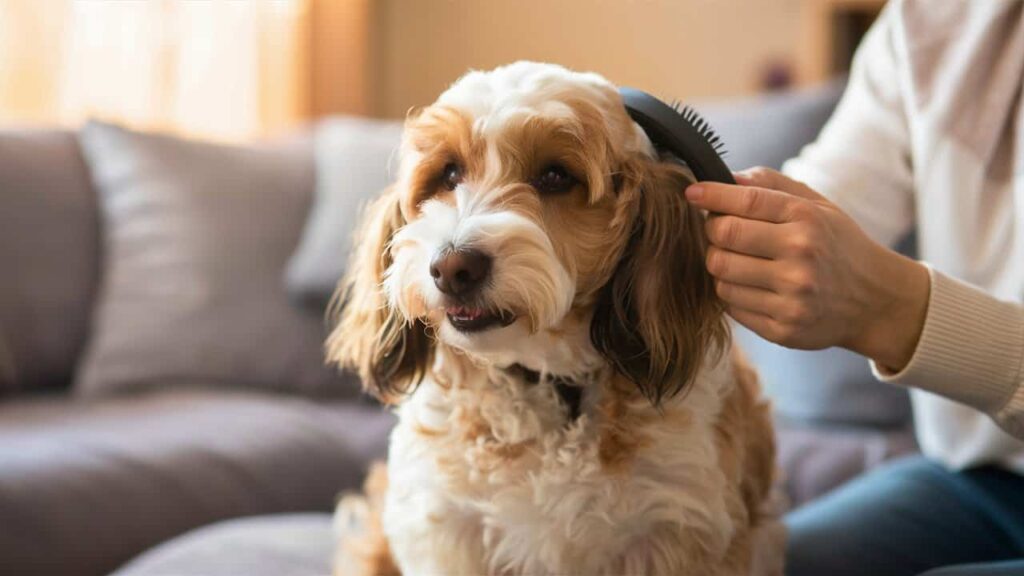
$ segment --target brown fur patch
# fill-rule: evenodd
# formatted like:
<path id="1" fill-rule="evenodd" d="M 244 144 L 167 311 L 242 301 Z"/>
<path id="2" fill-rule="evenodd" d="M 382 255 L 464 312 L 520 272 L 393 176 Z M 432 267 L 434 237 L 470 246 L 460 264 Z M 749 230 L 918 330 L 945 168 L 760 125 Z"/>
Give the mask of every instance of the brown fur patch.
<path id="1" fill-rule="evenodd" d="M 481 414 L 474 409 L 458 407 L 454 414 L 454 424 L 462 442 L 472 445 L 482 442 L 483 450 L 501 460 L 513 460 L 522 457 L 527 448 L 534 444 L 533 440 L 514 443 L 504 442 L 498 440 L 494 437 L 492 429 Z"/>
<path id="2" fill-rule="evenodd" d="M 394 562 L 383 529 L 381 516 L 388 482 L 386 465 L 378 461 L 371 466 L 364 485 L 364 496 L 369 512 L 359 534 L 347 535 L 338 543 L 335 562 L 334 576 L 402 576 Z"/>
<path id="3" fill-rule="evenodd" d="M 756 529 L 763 525 L 763 508 L 769 499 L 775 474 L 775 445 L 769 405 L 762 397 L 756 374 L 747 363 L 738 350 L 734 348 L 732 353 L 736 385 L 725 400 L 722 412 L 716 424 L 716 441 L 720 465 L 729 485 L 726 492 L 730 497 L 728 502 L 730 515 L 741 529 L 734 538 L 725 559 L 726 565 L 735 567 L 735 573 L 748 573 L 754 549 L 753 535 Z"/>
<path id="4" fill-rule="evenodd" d="M 414 152 L 421 155 L 420 161 L 414 166 L 407 183 L 401 206 L 403 215 L 410 221 L 419 215 L 419 206 L 428 199 L 437 199 L 451 203 L 454 197 L 442 182 L 446 165 L 454 164 L 459 168 L 463 180 L 471 179 L 483 169 L 483 148 L 481 142 L 473 137 L 471 120 L 458 110 L 442 106 L 432 106 L 422 110 L 418 115 L 407 120 L 404 135 L 404 144 L 408 152 Z"/>
<path id="5" fill-rule="evenodd" d="M 444 435 L 445 431 L 440 429 L 430 428 L 418 422 L 413 425 L 413 429 L 418 435 L 430 438 L 438 438 Z"/>
<path id="6" fill-rule="evenodd" d="M 635 454 L 649 442 L 643 434 L 644 418 L 635 411 L 630 409 L 630 404 L 642 399 L 635 387 L 620 375 L 612 374 L 597 408 L 600 419 L 599 426 L 599 458 L 603 469 L 610 473 L 618 473 L 627 472 Z"/>
<path id="7" fill-rule="evenodd" d="M 523 456 L 528 448 L 536 443 L 531 440 L 515 443 L 492 442 L 486 445 L 487 450 L 493 454 L 498 458 L 504 460 L 514 460 Z"/>

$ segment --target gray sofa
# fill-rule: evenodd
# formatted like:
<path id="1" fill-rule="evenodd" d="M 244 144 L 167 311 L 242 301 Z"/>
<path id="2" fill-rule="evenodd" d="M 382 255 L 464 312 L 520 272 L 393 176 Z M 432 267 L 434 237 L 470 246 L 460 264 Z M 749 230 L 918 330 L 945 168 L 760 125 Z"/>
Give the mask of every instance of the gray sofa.
<path id="1" fill-rule="evenodd" d="M 145 221 L 166 206 L 167 179 L 184 178 L 187 190 L 206 185 L 202 179 L 231 165 L 234 152 L 213 148 L 191 156 L 166 137 L 139 136 L 150 149 L 139 158 L 107 162 L 102 156 L 124 136 L 109 128 L 86 128 L 86 136 L 62 130 L 0 130 L 0 574 L 91 576 L 118 570 L 117 575 L 323 574 L 328 571 L 331 542 L 329 513 L 338 492 L 356 487 L 369 461 L 384 454 L 391 416 L 358 394 L 350 378 L 319 386 L 294 384 L 277 364 L 266 382 L 244 371 L 274 355 L 247 347 L 237 363 L 239 377 L 211 376 L 203 362 L 216 362 L 220 348 L 204 343 L 171 369 L 163 363 L 147 371 L 122 369 L 142 353 L 133 336 L 117 338 L 147 321 L 145 308 L 127 323 L 117 319 L 115 298 L 138 298 L 138 291 L 157 289 L 149 298 L 178 294 L 164 285 L 175 278 L 124 263 L 137 253 L 134 242 L 154 242 L 150 227 L 126 235 L 119 210 L 134 210 L 128 224 Z M 803 503 L 889 458 L 913 450 L 906 394 L 871 382 L 862 361 L 839 352 L 802 353 L 780 350 L 741 330 L 738 339 L 761 370 L 777 409 L 783 488 L 793 504 Z M 777 165 L 815 135 L 838 97 L 838 86 L 702 108 L 730 146 L 729 162 L 736 168 L 754 164 Z M 247 242 L 220 242 L 241 251 L 241 258 L 260 269 L 259 311 L 275 307 L 276 321 L 249 330 L 262 346 L 258 329 L 284 336 L 290 345 L 312 338 L 309 326 L 321 327 L 322 308 L 299 303 L 274 282 L 285 284 L 287 260 L 245 253 Z M 289 169 L 295 214 L 309 212 L 327 179 L 314 162 L 318 128 L 288 140 Z M 159 342 L 168 358 L 193 345 L 189 326 L 237 324 L 239 303 L 203 293 L 201 316 L 157 326 L 156 334 L 184 327 L 184 336 Z M 126 164 L 146 169 L 169 156 L 164 180 L 132 179 Z M 152 187 L 159 201 L 141 208 L 123 188 L 134 182 Z M 298 220 L 276 240 L 290 251 L 298 245 L 305 225 Z M 191 173 L 187 163 L 218 156 L 212 167 Z M 223 337 L 217 345 L 240 355 L 229 338 L 247 340 L 244 334 Z M 218 255 L 210 269 L 223 272 L 233 259 Z M 186 267 L 187 250 L 166 258 Z M 281 355 L 293 364 L 309 350 Z M 246 159 L 264 169 L 270 156 Z M 108 351 L 119 346 L 128 351 L 120 357 Z M 238 178 L 214 180 L 228 187 Z"/>
<path id="2" fill-rule="evenodd" d="M 106 574 L 141 551 L 195 527 L 227 518 L 288 512 L 330 510 L 338 491 L 357 487 L 368 461 L 383 454 L 391 417 L 376 406 L 358 399 L 350 382 L 334 396 L 290 393 L 288 381 L 270 393 L 236 383 L 191 382 L 188 373 L 152 389 L 96 395 L 81 394 L 78 370 L 95 328 L 93 319 L 104 271 L 103 219 L 76 133 L 44 130 L 0 131 L 0 575 L 86 576 Z M 319 328 L 321 312 L 294 307 L 296 316 L 307 316 Z M 310 178 L 301 211 L 306 210 L 313 191 Z"/>

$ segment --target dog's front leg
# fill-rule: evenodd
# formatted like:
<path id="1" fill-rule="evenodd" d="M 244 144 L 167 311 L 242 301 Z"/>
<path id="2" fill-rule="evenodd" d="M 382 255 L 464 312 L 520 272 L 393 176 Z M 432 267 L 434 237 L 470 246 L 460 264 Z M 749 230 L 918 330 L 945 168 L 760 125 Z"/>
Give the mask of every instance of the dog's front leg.
<path id="1" fill-rule="evenodd" d="M 469 499 L 459 497 L 466 492 L 456 487 L 458 475 L 445 474 L 439 467 L 439 462 L 455 457 L 442 450 L 440 437 L 424 437 L 420 427 L 408 423 L 422 420 L 411 416 L 412 407 L 403 405 L 402 418 L 392 433 L 388 459 L 388 486 L 383 514 L 383 526 L 395 561 L 404 576 L 466 575 L 477 576 L 488 574 L 481 516 Z M 423 397 L 422 392 L 413 402 Z"/>
<path id="2" fill-rule="evenodd" d="M 410 486 L 392 486 L 389 492 L 385 515 L 385 529 L 395 561 L 404 576 L 419 576 L 452 575 L 477 576 L 489 573 L 485 557 L 481 518 L 477 513 L 460 508 L 442 495 Z"/>

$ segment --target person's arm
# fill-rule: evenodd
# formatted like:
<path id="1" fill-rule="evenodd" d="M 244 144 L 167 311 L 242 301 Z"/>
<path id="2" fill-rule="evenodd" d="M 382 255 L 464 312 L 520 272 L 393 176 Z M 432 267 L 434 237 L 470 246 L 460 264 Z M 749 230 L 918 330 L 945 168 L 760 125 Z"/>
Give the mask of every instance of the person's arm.
<path id="1" fill-rule="evenodd" d="M 970 406 L 989 414 L 1005 431 L 1024 440 L 1024 305 L 1002 301 L 977 288 L 930 269 L 931 287 L 927 313 L 919 341 L 912 357 L 902 370 L 895 371 L 873 361 L 875 376 L 886 382 L 923 389 Z"/>
<path id="2" fill-rule="evenodd" d="M 811 348 L 841 345 L 900 370 L 911 358 L 922 328 L 928 299 L 928 273 L 923 266 L 887 250 L 912 228 L 914 220 L 913 185 L 908 122 L 901 88 L 901 55 L 895 36 L 898 1 L 887 6 L 864 38 L 852 65 L 848 86 L 837 108 L 816 141 L 784 167 L 807 186 L 763 168 L 736 175 L 748 192 L 722 192 L 727 196 L 717 199 L 718 186 L 709 185 L 709 198 L 691 200 L 714 213 L 728 214 L 709 218 L 709 268 L 720 280 L 719 291 L 732 305 L 733 317 L 768 339 L 794 347 Z M 803 292 L 828 293 L 830 301 L 782 301 Z M 771 302 L 775 318 L 758 317 L 766 302 Z M 892 321 L 880 326 L 866 321 L 872 316 Z M 752 274 L 775 275 L 754 281 Z M 807 264 L 820 265 L 822 269 L 804 269 Z"/>
<path id="3" fill-rule="evenodd" d="M 793 348 L 815 350 L 838 345 L 870 358 L 877 376 L 886 381 L 933 392 L 990 414 L 1007 432 L 1024 439 L 1024 305 L 1003 301 L 894 252 L 872 240 L 856 223 L 833 203 L 801 183 L 775 172 L 761 170 L 737 174 L 738 186 L 704 182 L 687 188 L 686 197 L 694 204 L 719 215 L 710 218 L 706 227 L 711 244 L 706 265 L 716 280 L 716 288 L 732 317 L 769 341 Z"/>
<path id="4" fill-rule="evenodd" d="M 913 225 L 913 180 L 906 113 L 900 91 L 899 48 L 892 34 L 896 10 L 890 5 L 867 37 L 854 64 L 847 93 L 819 139 L 786 165 L 787 172 L 808 185 L 766 169 L 737 174 L 738 186 L 702 182 L 686 190 L 689 201 L 715 214 L 706 224 L 709 238 L 708 269 L 716 278 L 718 291 L 733 318 L 771 341 L 791 347 L 809 349 L 843 346 L 870 358 L 880 379 L 928 390 L 991 414 L 1008 432 L 1024 439 L 1024 306 L 1004 302 L 887 249 Z"/>

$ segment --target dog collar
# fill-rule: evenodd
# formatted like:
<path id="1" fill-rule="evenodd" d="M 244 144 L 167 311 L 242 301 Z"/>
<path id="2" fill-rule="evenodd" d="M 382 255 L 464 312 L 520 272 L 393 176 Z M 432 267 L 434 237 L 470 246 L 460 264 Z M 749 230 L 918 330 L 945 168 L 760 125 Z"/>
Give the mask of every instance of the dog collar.
<path id="1" fill-rule="evenodd" d="M 561 402 L 567 409 L 569 422 L 574 422 L 580 417 L 583 389 L 574 379 L 547 373 L 544 377 L 545 382 L 550 382 L 559 397 Z M 504 370 L 511 375 L 521 379 L 529 384 L 537 384 L 541 382 L 542 374 L 538 371 L 530 369 L 518 363 L 508 367 Z"/>

